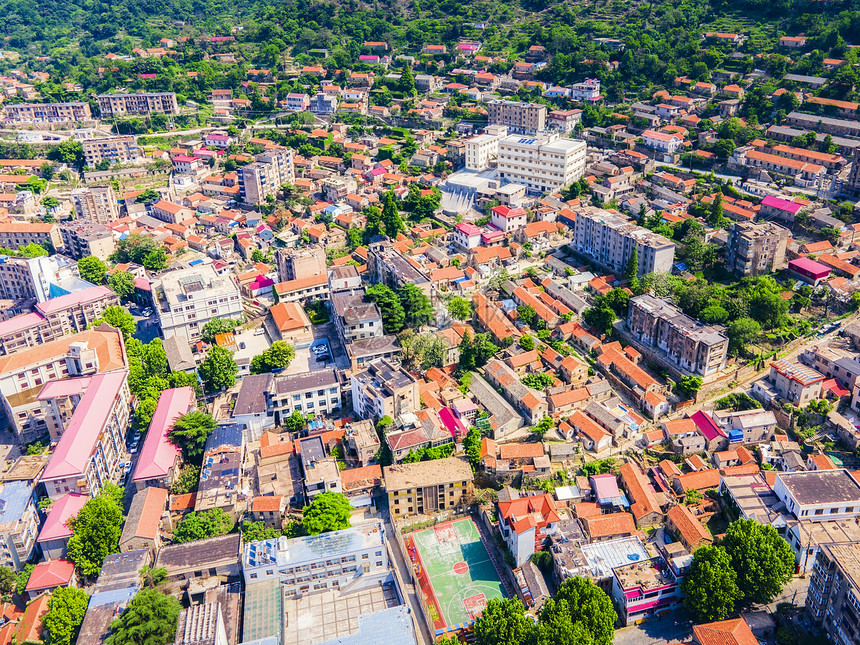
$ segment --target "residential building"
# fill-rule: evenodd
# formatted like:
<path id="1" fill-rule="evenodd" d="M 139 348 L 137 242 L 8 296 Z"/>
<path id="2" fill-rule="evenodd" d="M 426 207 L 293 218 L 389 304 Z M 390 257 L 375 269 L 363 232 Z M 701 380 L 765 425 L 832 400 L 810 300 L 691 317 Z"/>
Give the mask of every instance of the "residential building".
<path id="1" fill-rule="evenodd" d="M 579 102 L 594 102 L 601 99 L 600 92 L 600 80 L 593 78 L 587 79 L 581 83 L 577 83 L 570 86 L 570 96 L 571 100 Z"/>
<path id="2" fill-rule="evenodd" d="M 328 300 L 330 296 L 328 281 L 326 274 L 319 274 L 319 275 L 282 282 L 273 285 L 273 291 L 277 296 L 278 303 L 300 302 L 305 303 L 314 300 Z"/>
<path id="3" fill-rule="evenodd" d="M 64 335 L 85 331 L 92 323 L 101 317 L 107 307 L 119 304 L 119 299 L 113 291 L 103 286 L 92 286 L 82 290 L 52 298 L 36 304 L 32 312 L 16 316 L 0 323 L 0 354 L 6 355 L 58 339 Z"/>
<path id="4" fill-rule="evenodd" d="M 71 417 L 61 432 L 59 441 L 41 478 L 49 497 L 57 499 L 70 492 L 95 495 L 109 482 L 115 478 L 120 455 L 124 453 L 126 433 L 130 417 L 131 395 L 128 385 L 128 371 L 124 369 L 81 378 L 55 382 L 48 385 L 57 385 L 57 392 L 42 392 L 41 396 L 45 397 L 50 393 L 52 402 L 64 397 L 71 388 L 75 387 L 76 394 L 82 393 Z"/>
<path id="5" fill-rule="evenodd" d="M 34 298 L 40 303 L 52 298 L 90 287 L 91 283 L 82 280 L 75 261 L 63 255 L 54 255 L 31 258 L 8 257 L 0 256 L 0 298 L 15 300 Z"/>
<path id="6" fill-rule="evenodd" d="M 663 350 L 669 360 L 684 372 L 706 376 L 725 368 L 728 342 L 724 327 L 719 325 L 706 325 L 685 315 L 676 307 L 667 301 L 644 293 L 630 300 L 627 324 L 628 330 L 642 343 Z"/>
<path id="7" fill-rule="evenodd" d="M 666 515 L 666 527 L 681 543 L 691 555 L 701 546 L 709 545 L 714 541 L 710 533 L 686 505 L 680 504 L 670 508 Z"/>
<path id="8" fill-rule="evenodd" d="M 806 598 L 806 607 L 809 615 L 816 625 L 821 625 L 833 643 L 857 643 L 860 637 L 860 576 L 860 543 L 854 542 L 823 544 L 818 551 Z"/>
<path id="9" fill-rule="evenodd" d="M 310 108 L 310 98 L 307 94 L 301 93 L 288 93 L 286 99 L 286 108 L 291 111 L 301 112 Z"/>
<path id="10" fill-rule="evenodd" d="M 239 286 L 231 275 L 219 275 L 211 264 L 168 272 L 152 285 L 155 297 L 155 309 L 159 319 L 159 325 L 165 338 L 174 335 L 182 335 L 190 342 L 197 340 L 205 324 L 213 318 L 233 319 L 242 317 L 243 313 L 242 299 Z"/>
<path id="11" fill-rule="evenodd" d="M 508 183 L 515 183 L 523 185 L 533 192 L 545 193 L 565 187 L 578 180 L 584 175 L 586 162 L 586 145 L 584 141 L 562 138 L 558 132 L 545 132 L 526 137 L 515 135 L 506 136 L 499 142 L 498 165 L 499 178 Z"/>
<path id="12" fill-rule="evenodd" d="M 462 222 L 457 224 L 452 232 L 452 240 L 454 245 L 460 249 L 467 252 L 480 246 L 481 242 L 482 229 L 470 222 Z"/>
<path id="13" fill-rule="evenodd" d="M 224 616 L 227 607 L 222 607 L 221 603 L 216 601 L 193 605 L 181 611 L 177 622 L 176 637 L 173 645 L 228 645 L 236 640 L 228 639 Z"/>
<path id="14" fill-rule="evenodd" d="M 137 144 L 136 137 L 132 135 L 91 139 L 85 139 L 81 142 L 83 149 L 85 164 L 94 169 L 99 162 L 106 160 L 113 164 L 119 163 L 124 164 L 137 161 L 142 155 Z"/>
<path id="15" fill-rule="evenodd" d="M 527 226 L 527 212 L 522 208 L 512 208 L 503 205 L 499 205 L 492 208 L 490 213 L 492 226 L 505 233 L 512 233 Z"/>
<path id="16" fill-rule="evenodd" d="M 500 139 L 506 135 L 508 127 L 499 125 L 490 125 L 485 128 L 484 134 L 475 136 L 465 141 L 465 169 L 476 171 L 481 171 L 493 166 L 498 156 Z"/>
<path id="17" fill-rule="evenodd" d="M 231 417 L 232 421 L 243 427 L 246 441 L 259 441 L 262 433 L 275 427 L 274 411 L 271 399 L 271 393 L 274 375 L 270 373 L 248 375 L 244 377 L 234 404 Z"/>
<path id="18" fill-rule="evenodd" d="M 561 132 L 566 134 L 574 131 L 577 124 L 581 123 L 582 117 L 582 110 L 576 109 L 572 110 L 556 110 L 549 113 L 547 120 L 547 127 L 553 129 L 559 130 Z"/>
<path id="19" fill-rule="evenodd" d="M 782 358 L 771 363 L 769 375 L 753 383 L 753 394 L 763 402 L 768 403 L 778 398 L 784 399 L 798 407 L 805 407 L 810 401 L 819 398 L 822 383 L 825 379 L 824 375 L 811 368 L 799 363 L 790 363 Z"/>
<path id="20" fill-rule="evenodd" d="M 309 108 L 312 113 L 317 114 L 333 114 L 336 112 L 338 104 L 338 99 L 336 95 L 328 94 L 323 92 L 319 92 L 310 98 Z"/>
<path id="21" fill-rule="evenodd" d="M 306 247 L 278 249 L 275 256 L 279 279 L 282 282 L 302 279 L 326 274 L 326 261 L 325 250 L 320 244 Z"/>
<path id="22" fill-rule="evenodd" d="M 420 270 L 393 246 L 391 242 L 387 240 L 371 242 L 368 246 L 368 273 L 373 283 L 382 283 L 396 290 L 407 284 L 413 284 L 430 298 L 432 281 L 424 272 Z"/>
<path id="23" fill-rule="evenodd" d="M 497 100 L 490 100 L 488 104 L 488 124 L 506 126 L 511 132 L 527 134 L 533 134 L 545 130 L 547 109 L 546 105 L 513 101 Z"/>
<path id="24" fill-rule="evenodd" d="M 175 203 L 164 200 L 159 200 L 149 206 L 149 214 L 153 217 L 164 222 L 171 224 L 176 224 L 194 217 L 194 210 Z"/>
<path id="25" fill-rule="evenodd" d="M 204 450 L 201 473 L 194 508 L 196 513 L 218 508 L 237 519 L 237 512 L 245 511 L 244 500 L 241 507 L 237 508 L 242 487 L 244 455 L 244 437 L 243 426 L 233 423 L 217 425 L 207 438 Z"/>
<path id="26" fill-rule="evenodd" d="M 335 325 L 339 336 L 346 345 L 356 340 L 370 338 L 380 337 L 384 335 L 382 316 L 380 311 L 376 304 L 367 300 L 365 290 L 361 288 L 348 290 L 337 291 L 332 294 L 331 305 Z"/>
<path id="27" fill-rule="evenodd" d="M 166 568 L 168 583 L 181 583 L 206 577 L 221 577 L 228 582 L 237 582 L 241 580 L 242 570 L 242 536 L 236 533 L 185 543 L 172 544 L 162 547 L 159 551 L 153 568 Z"/>
<path id="28" fill-rule="evenodd" d="M 289 597 L 335 589 L 342 589 L 361 576 L 377 579 L 377 585 L 386 580 L 390 572 L 384 525 L 377 521 L 359 526 L 314 536 L 308 536 L 290 539 L 285 537 L 245 544 L 242 568 L 246 585 L 268 580 L 277 580 L 280 584 L 280 592 Z"/>
<path id="29" fill-rule="evenodd" d="M 769 410 L 754 409 L 745 411 L 715 410 L 710 415 L 723 430 L 731 442 L 741 441 L 745 444 L 755 444 L 769 441 L 778 427 L 774 412 Z"/>
<path id="30" fill-rule="evenodd" d="M 339 467 L 336 459 L 332 456 L 327 454 L 325 445 L 320 435 L 316 435 L 297 440 L 297 446 L 304 476 L 304 488 L 305 498 L 309 501 L 313 500 L 316 496 L 326 492 L 342 493 L 342 486 Z"/>
<path id="31" fill-rule="evenodd" d="M 471 490 L 473 474 L 470 466 L 467 461 L 456 457 L 450 457 L 437 460 L 412 463 L 403 463 L 382 468 L 390 511 L 394 518 L 417 514 L 431 514 L 437 511 L 455 508 L 463 502 L 464 495 L 468 495 Z"/>
<path id="32" fill-rule="evenodd" d="M 645 146 L 653 149 L 662 152 L 672 155 L 680 151 L 684 145 L 684 137 L 680 134 L 676 132 L 672 133 L 657 131 L 649 129 L 644 131 L 642 135 Z"/>
<path id="33" fill-rule="evenodd" d="M 67 102 L 65 103 L 34 103 L 12 104 L 7 103 L 3 106 L 5 115 L 4 120 L 10 124 L 45 123 L 61 123 L 85 121 L 93 120 L 89 103 L 83 102 Z"/>
<path id="34" fill-rule="evenodd" d="M 138 491 L 134 494 L 119 542 L 119 548 L 121 553 L 146 549 L 156 552 L 161 545 L 160 530 L 162 514 L 167 509 L 168 492 L 167 488 L 148 487 Z"/>
<path id="35" fill-rule="evenodd" d="M 680 590 L 681 578 L 661 556 L 643 561 L 635 562 L 613 568 L 612 596 L 619 611 L 619 622 L 623 625 L 632 625 L 678 606 L 682 598 Z"/>
<path id="36" fill-rule="evenodd" d="M 157 114 L 179 114 L 179 108 L 175 92 L 153 92 L 151 93 L 116 94 L 102 94 L 96 96 L 102 118 L 111 118 Z"/>
<path id="37" fill-rule="evenodd" d="M 297 411 L 305 415 L 309 414 L 331 416 L 340 411 L 343 406 L 343 388 L 341 380 L 336 369 L 329 368 L 291 375 L 275 377 L 271 390 L 271 404 L 278 423 L 283 424 L 287 418 Z"/>
<path id="38" fill-rule="evenodd" d="M 380 441 L 372 420 L 359 420 L 351 423 L 346 426 L 346 434 L 344 438 L 344 443 L 347 449 L 348 456 L 356 459 L 361 467 L 368 466 L 374 459 L 380 448 Z"/>
<path id="39" fill-rule="evenodd" d="M 783 268 L 785 261 L 785 253 L 790 231 L 772 222 L 765 221 L 761 222 L 736 222 L 730 230 L 726 250 L 726 268 L 740 276 L 753 276 L 766 275 Z"/>
<path id="40" fill-rule="evenodd" d="M 254 162 L 241 167 L 238 171 L 238 177 L 241 201 L 246 204 L 259 204 L 265 201 L 268 196 L 275 196 L 283 184 L 292 183 L 295 179 L 292 150 L 288 148 L 274 147 L 256 155 Z"/>
<path id="41" fill-rule="evenodd" d="M 352 403 L 358 418 L 371 418 L 378 420 L 385 416 L 395 419 L 402 414 L 416 412 L 421 408 L 418 383 L 403 367 L 396 367 L 386 360 L 380 360 L 371 363 L 363 370 L 352 374 L 351 379 Z"/>
<path id="42" fill-rule="evenodd" d="M 799 472 L 778 472 L 772 488 L 777 498 L 783 502 L 787 510 L 799 520 L 816 522 L 840 520 L 853 520 L 860 515 L 860 485 L 846 469 Z"/>
<path id="43" fill-rule="evenodd" d="M 634 249 L 637 257 L 637 276 L 643 276 L 649 273 L 671 273 L 674 260 L 675 244 L 669 239 L 638 226 L 626 217 L 599 209 L 589 207 L 578 212 L 574 226 L 572 245 L 575 251 L 604 267 L 620 274 L 624 274 Z"/>
<path id="44" fill-rule="evenodd" d="M 54 249 L 58 250 L 64 247 L 58 224 L 37 222 L 38 223 L 7 221 L 0 223 L 0 247 L 14 249 L 33 243 L 40 244 L 49 250 Z"/>
<path id="45" fill-rule="evenodd" d="M 107 224 L 119 218 L 119 209 L 113 189 L 110 185 L 76 189 L 72 193 L 72 199 L 76 218 L 103 224 Z"/>
<path id="46" fill-rule="evenodd" d="M 48 382 L 69 377 L 88 376 L 127 368 L 127 363 L 121 333 L 105 324 L 99 327 L 20 351 L 0 359 L 0 397 L 6 417 L 14 433 L 23 444 L 45 435 L 62 421 L 55 416 L 52 408 L 39 399 Z M 76 397 L 75 388 L 71 387 L 69 396 Z M 57 386 L 61 386 L 64 381 L 58 381 Z"/>
<path id="47" fill-rule="evenodd" d="M 192 411 L 196 404 L 196 396 L 192 387 L 182 387 L 162 391 L 143 443 L 131 481 L 138 491 L 148 487 L 170 488 L 178 472 L 181 461 L 181 453 L 169 438 L 169 433 L 178 418 Z"/>
<path id="48" fill-rule="evenodd" d="M 40 517 L 34 490 L 36 479 L 9 479 L 0 483 L 0 565 L 5 566 L 14 571 L 21 571 L 34 556 L 39 534 Z"/>
<path id="49" fill-rule="evenodd" d="M 79 221 L 60 224 L 60 233 L 66 255 L 76 259 L 92 256 L 107 262 L 109 257 L 116 249 L 116 243 L 111 229 L 102 224 L 90 221 Z"/>
<path id="50" fill-rule="evenodd" d="M 838 341 L 833 341 L 806 345 L 798 358 L 804 364 L 814 369 L 829 379 L 833 377 L 849 390 L 853 390 L 860 379 L 860 363 L 853 349 Z"/>
<path id="51" fill-rule="evenodd" d="M 71 526 L 71 520 L 76 517 L 79 512 L 91 497 L 75 493 L 68 493 L 53 502 L 37 538 L 39 547 L 45 560 L 55 560 L 63 558 L 66 554 L 67 543 L 73 534 Z"/>
<path id="52" fill-rule="evenodd" d="M 556 532 L 560 518 L 553 496 L 548 493 L 537 495 L 531 495 L 509 500 L 497 502 L 500 533 L 515 561 L 517 567 L 523 566 L 537 550 L 541 550 L 547 538 Z"/>

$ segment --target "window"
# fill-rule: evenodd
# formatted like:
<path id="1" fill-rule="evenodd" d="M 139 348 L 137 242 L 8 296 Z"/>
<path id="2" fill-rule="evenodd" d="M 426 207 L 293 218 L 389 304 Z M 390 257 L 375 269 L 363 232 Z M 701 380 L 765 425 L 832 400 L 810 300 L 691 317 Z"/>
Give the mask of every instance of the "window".
<path id="1" fill-rule="evenodd" d="M 814 515 L 818 516 L 823 514 L 823 509 L 817 509 L 814 511 Z"/>

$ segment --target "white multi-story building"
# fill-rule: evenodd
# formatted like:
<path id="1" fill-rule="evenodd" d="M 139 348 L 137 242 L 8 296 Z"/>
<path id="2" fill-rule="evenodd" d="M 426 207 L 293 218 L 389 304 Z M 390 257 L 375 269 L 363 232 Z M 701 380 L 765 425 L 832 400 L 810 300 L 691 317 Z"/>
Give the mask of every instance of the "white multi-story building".
<path id="1" fill-rule="evenodd" d="M 257 155 L 254 162 L 243 167 L 239 171 L 239 183 L 241 200 L 247 204 L 260 204 L 270 195 L 276 195 L 282 184 L 291 183 L 295 180 L 292 150 L 286 148 L 271 148 Z"/>
<path id="2" fill-rule="evenodd" d="M 274 579 L 280 582 L 280 592 L 289 597 L 324 591 L 341 589 L 354 580 L 360 577 L 379 579 L 376 584 L 386 581 L 390 574 L 390 569 L 385 540 L 385 532 L 382 523 L 377 521 L 359 526 L 318 535 L 290 539 L 285 537 L 263 541 L 250 542 L 245 545 L 243 571 L 246 585 L 261 581 Z"/>
<path id="3" fill-rule="evenodd" d="M 17 572 L 23 569 L 33 554 L 39 533 L 40 519 L 34 492 L 34 482 L 30 480 L 9 480 L 0 484 L 0 542 L 0 565 L 5 566 Z"/>
<path id="4" fill-rule="evenodd" d="M 675 244 L 666 238 L 637 225 L 626 217 L 600 209 L 589 207 L 578 212 L 574 226 L 573 247 L 576 251 L 601 265 L 618 273 L 624 273 L 630 257 L 635 249 L 637 253 L 637 275 L 641 276 L 651 273 L 667 273 L 671 271 L 674 259 Z"/>
<path id="5" fill-rule="evenodd" d="M 385 416 L 395 419 L 402 414 L 420 410 L 420 400 L 417 381 L 401 367 L 395 367 L 384 359 L 372 363 L 365 369 L 351 375 L 351 384 L 353 407 L 359 419 L 373 418 L 377 420 Z"/>
<path id="6" fill-rule="evenodd" d="M 101 161 L 106 159 L 112 163 L 128 163 L 137 160 L 141 155 L 135 138 L 132 134 L 123 136 L 93 139 L 88 139 L 81 142 L 86 165 L 93 168 Z"/>
<path id="7" fill-rule="evenodd" d="M 130 115 L 144 115 L 160 113 L 173 114 L 179 114 L 179 109 L 175 92 L 155 92 L 151 93 L 105 94 L 96 96 L 102 118 L 119 117 Z"/>
<path id="8" fill-rule="evenodd" d="M 645 146 L 670 154 L 678 152 L 684 146 L 684 139 L 682 135 L 678 133 L 670 133 L 657 131 L 649 129 L 644 131 L 642 136 Z"/>
<path id="9" fill-rule="evenodd" d="M 72 197 L 76 218 L 103 224 L 107 224 L 119 218 L 119 209 L 114 191 L 110 185 L 76 189 L 72 193 Z"/>
<path id="10" fill-rule="evenodd" d="M 0 257 L 0 298 L 17 300 L 27 298 L 35 298 L 39 303 L 56 296 L 68 293 L 70 289 L 62 287 L 82 283 L 76 262 L 62 255 L 27 258 Z"/>
<path id="11" fill-rule="evenodd" d="M 852 519 L 860 515 L 860 486 L 846 469 L 784 473 L 778 473 L 773 487 L 774 494 L 784 503 L 786 507 L 798 520 L 823 521 Z"/>
<path id="12" fill-rule="evenodd" d="M 289 93 L 285 100 L 287 109 L 293 111 L 299 112 L 307 110 L 310 106 L 310 98 L 307 94 L 301 93 Z"/>
<path id="13" fill-rule="evenodd" d="M 508 132 L 508 127 L 501 125 L 488 125 L 483 134 L 473 137 L 465 141 L 465 166 L 467 170 L 479 171 L 487 169 L 498 157 L 499 147 L 499 142 Z"/>
<path id="14" fill-rule="evenodd" d="M 240 288 L 234 279 L 228 275 L 220 276 L 210 264 L 165 273 L 159 281 L 153 285 L 153 293 L 160 326 L 165 338 L 180 334 L 190 342 L 198 339 L 204 325 L 213 318 L 242 318 L 243 308 Z"/>
<path id="15" fill-rule="evenodd" d="M 599 79 L 587 79 L 581 83 L 574 84 L 570 86 L 570 97 L 573 101 L 582 102 L 592 102 L 601 99 L 600 93 L 601 85 Z"/>
<path id="16" fill-rule="evenodd" d="M 297 411 L 303 414 L 317 414 L 331 415 L 339 411 L 342 407 L 342 391 L 341 382 L 336 369 L 331 368 L 275 378 L 272 386 L 271 399 L 274 411 L 282 422 Z"/>
<path id="17" fill-rule="evenodd" d="M 561 138 L 558 133 L 550 132 L 528 136 L 510 135 L 500 140 L 498 163 L 499 178 L 506 182 L 522 184 L 532 193 L 542 193 L 556 190 L 569 185 L 578 180 L 584 175 L 586 162 L 586 145 L 584 141 Z"/>

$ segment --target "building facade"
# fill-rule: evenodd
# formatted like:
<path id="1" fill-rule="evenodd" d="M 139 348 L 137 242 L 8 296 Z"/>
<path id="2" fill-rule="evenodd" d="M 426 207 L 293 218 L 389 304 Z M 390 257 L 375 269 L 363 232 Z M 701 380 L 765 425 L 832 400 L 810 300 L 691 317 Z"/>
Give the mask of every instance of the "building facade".
<path id="1" fill-rule="evenodd" d="M 736 222 L 730 230 L 726 250 L 726 268 L 740 276 L 756 276 L 769 274 L 783 267 L 785 263 L 785 255 L 787 243 L 790 234 L 789 230 L 772 222 Z"/>
<path id="2" fill-rule="evenodd" d="M 532 192 L 549 192 L 569 185 L 578 180 L 584 175 L 586 163 L 586 145 L 584 141 L 563 138 L 556 132 L 534 134 L 529 137 L 513 135 L 505 137 L 499 142 L 498 159 L 499 178 L 505 181 L 524 185 Z"/>
<path id="3" fill-rule="evenodd" d="M 108 224 L 119 218 L 119 208 L 112 186 L 108 185 L 77 189 L 71 193 L 76 218 L 82 220 L 104 224 Z"/>
<path id="4" fill-rule="evenodd" d="M 97 95 L 96 97 L 101 115 L 104 118 L 158 114 L 179 114 L 179 108 L 175 92 L 154 92 L 152 93 L 108 94 Z"/>
<path id="5" fill-rule="evenodd" d="M 378 420 L 385 416 L 395 419 L 402 414 L 418 411 L 421 407 L 417 380 L 401 367 L 396 367 L 386 360 L 380 360 L 369 364 L 364 370 L 351 374 L 351 386 L 353 406 L 359 418 L 371 418 Z"/>
<path id="6" fill-rule="evenodd" d="M 33 243 L 40 244 L 49 250 L 53 249 L 58 250 L 62 248 L 63 244 L 58 225 L 53 223 L 46 223 L 16 222 L 9 221 L 0 223 L 0 246 L 11 249 L 15 249 Z"/>
<path id="7" fill-rule="evenodd" d="M 505 126 L 512 132 L 529 134 L 539 132 L 546 129 L 546 120 L 547 110 L 546 105 L 522 102 L 499 100 L 488 101 L 488 124 Z"/>
<path id="8" fill-rule="evenodd" d="M 292 150 L 285 148 L 273 148 L 257 155 L 254 162 L 239 169 L 238 176 L 241 200 L 247 204 L 260 204 L 269 196 L 275 196 L 282 185 L 288 183 L 292 183 L 295 179 Z"/>
<path id="9" fill-rule="evenodd" d="M 79 221 L 61 224 L 60 231 L 65 253 L 76 260 L 84 257 L 93 256 L 105 261 L 116 249 L 116 242 L 110 228 L 97 222 L 87 221 Z"/>
<path id="10" fill-rule="evenodd" d="M 395 518 L 417 514 L 426 514 L 455 508 L 463 502 L 463 497 L 471 492 L 473 474 L 467 461 L 456 457 L 423 462 L 407 463 L 384 467 L 383 472 L 391 516 Z"/>
<path id="11" fill-rule="evenodd" d="M 274 411 L 282 423 L 296 411 L 306 415 L 310 414 L 334 416 L 342 407 L 342 385 L 336 369 L 331 368 L 275 378 L 272 387 L 271 400 Z"/>
<path id="12" fill-rule="evenodd" d="M 4 105 L 5 119 L 8 123 L 16 124 L 31 123 L 58 123 L 84 121 L 93 120 L 89 104 L 85 102 L 67 102 L 65 103 L 42 103 L 8 104 Z"/>
<path id="13" fill-rule="evenodd" d="M 812 620 L 826 631 L 832 642 L 846 645 L 860 641 L 860 571 L 857 566 L 860 561 L 860 544 L 855 542 L 825 544 L 819 548 L 810 582 L 806 599 L 806 607 Z"/>
<path id="14" fill-rule="evenodd" d="M 128 163 L 137 160 L 141 155 L 135 136 L 131 135 L 83 140 L 82 144 L 85 164 L 93 169 L 101 160 L 106 160 L 112 163 Z"/>

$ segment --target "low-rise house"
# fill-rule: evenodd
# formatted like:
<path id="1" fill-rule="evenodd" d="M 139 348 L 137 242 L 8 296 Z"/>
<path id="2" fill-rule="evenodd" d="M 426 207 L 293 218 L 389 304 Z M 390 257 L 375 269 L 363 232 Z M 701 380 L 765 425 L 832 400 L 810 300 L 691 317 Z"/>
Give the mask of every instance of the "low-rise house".
<path id="1" fill-rule="evenodd" d="M 154 567 L 167 569 L 167 582 L 181 584 L 197 578 L 222 576 L 228 582 L 236 582 L 241 580 L 241 555 L 242 535 L 237 533 L 184 543 L 167 545 L 159 550 Z"/>
<path id="2" fill-rule="evenodd" d="M 701 546 L 713 543 L 713 537 L 686 505 L 676 505 L 669 509 L 666 515 L 666 525 L 670 532 L 677 537 L 687 550 L 691 554 Z"/>
<path id="3" fill-rule="evenodd" d="M 134 496 L 120 537 L 119 546 L 121 552 L 135 551 L 141 549 L 149 549 L 155 552 L 161 546 L 160 531 L 161 518 L 166 509 L 168 494 L 167 489 L 151 486 L 138 491 Z"/>
<path id="4" fill-rule="evenodd" d="M 41 551 L 45 560 L 57 560 L 64 557 L 68 541 L 73 534 L 70 522 L 78 513 L 90 498 L 86 495 L 74 493 L 68 493 L 53 503 L 48 513 L 37 539 Z"/>
<path id="5" fill-rule="evenodd" d="M 546 538 L 554 533 L 557 527 L 560 517 L 552 495 L 547 493 L 542 495 L 526 496 L 514 500 L 498 502 L 499 530 L 518 567 L 526 563 L 533 554 L 541 548 Z"/>
<path id="6" fill-rule="evenodd" d="M 74 565 L 67 560 L 60 560 L 37 563 L 31 573 L 25 589 L 25 594 L 31 601 L 45 592 L 50 593 L 60 587 L 77 586 L 77 582 Z"/>

